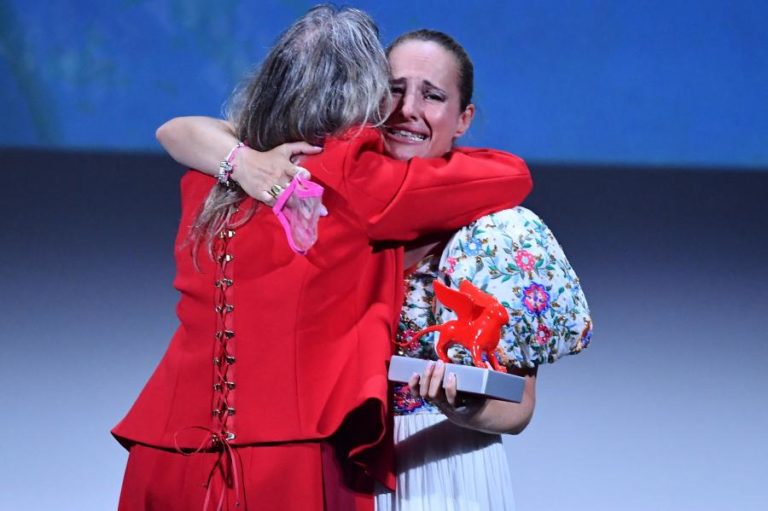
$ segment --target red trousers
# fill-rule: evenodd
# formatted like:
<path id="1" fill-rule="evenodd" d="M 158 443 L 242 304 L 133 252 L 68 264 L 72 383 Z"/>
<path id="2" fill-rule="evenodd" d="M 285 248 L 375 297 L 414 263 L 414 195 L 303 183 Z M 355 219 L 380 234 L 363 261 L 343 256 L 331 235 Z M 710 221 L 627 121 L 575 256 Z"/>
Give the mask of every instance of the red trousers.
<path id="1" fill-rule="evenodd" d="M 332 448 L 327 443 L 309 442 L 266 446 L 235 447 L 231 452 L 203 452 L 189 455 L 139 445 L 131 446 L 119 503 L 119 511 L 201 511 L 205 510 L 249 511 L 373 511 L 373 497 L 351 491 L 344 483 L 340 466 Z M 233 470 L 237 471 L 236 483 Z"/>

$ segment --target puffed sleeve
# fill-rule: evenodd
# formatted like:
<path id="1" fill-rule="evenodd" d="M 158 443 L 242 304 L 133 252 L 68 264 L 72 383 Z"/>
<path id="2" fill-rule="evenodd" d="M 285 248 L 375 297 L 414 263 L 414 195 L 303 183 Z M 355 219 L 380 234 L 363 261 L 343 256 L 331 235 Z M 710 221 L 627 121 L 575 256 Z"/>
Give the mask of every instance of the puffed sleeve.
<path id="1" fill-rule="evenodd" d="M 532 182 L 528 168 L 522 159 L 506 152 L 487 149 L 456 149 L 443 158 L 424 159 L 414 158 L 408 161 L 399 161 L 382 155 L 383 147 L 380 135 L 374 130 L 365 130 L 352 139 L 330 140 L 326 145 L 323 153 L 317 157 L 321 163 L 312 162 L 311 171 L 314 177 L 344 196 L 363 224 L 370 240 L 411 240 L 429 233 L 454 230 L 484 215 L 518 205 L 532 189 Z"/>
<path id="2" fill-rule="evenodd" d="M 443 252 L 439 267 L 439 279 L 451 287 L 457 288 L 461 280 L 468 279 L 476 286 L 497 298 L 507 309 L 511 320 L 504 328 L 496 353 L 504 365 L 531 368 L 544 363 L 551 363 L 565 355 L 577 353 L 589 345 L 592 333 L 592 323 L 588 305 L 579 280 L 551 231 L 537 215 L 521 206 L 484 217 L 458 231 L 453 237 Z M 455 315 L 437 302 L 436 313 L 439 324 L 454 319 Z M 452 358 L 465 358 L 469 353 L 461 353 L 460 349 Z"/>

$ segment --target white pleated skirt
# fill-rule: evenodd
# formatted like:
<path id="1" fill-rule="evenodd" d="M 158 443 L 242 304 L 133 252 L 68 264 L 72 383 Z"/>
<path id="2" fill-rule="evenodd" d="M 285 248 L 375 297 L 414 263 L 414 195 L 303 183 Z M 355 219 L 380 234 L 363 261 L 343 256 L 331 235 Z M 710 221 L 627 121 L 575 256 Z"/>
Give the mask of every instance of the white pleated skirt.
<path id="1" fill-rule="evenodd" d="M 501 435 L 483 433 L 457 426 L 441 414 L 422 413 L 395 417 L 394 429 L 397 475 L 397 489 L 395 493 L 382 491 L 376 497 L 376 511 L 513 511 L 515 507 L 511 483 L 510 469 L 502 443 Z"/>

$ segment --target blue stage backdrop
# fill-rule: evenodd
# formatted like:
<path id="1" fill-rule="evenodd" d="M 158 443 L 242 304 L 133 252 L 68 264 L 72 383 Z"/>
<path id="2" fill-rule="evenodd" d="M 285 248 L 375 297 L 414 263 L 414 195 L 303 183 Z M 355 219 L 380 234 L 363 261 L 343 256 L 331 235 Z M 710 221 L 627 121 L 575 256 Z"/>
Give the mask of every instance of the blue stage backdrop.
<path id="1" fill-rule="evenodd" d="M 757 0 L 727 0 L 618 2 L 608 1 L 536 2 L 510 1 L 468 2 L 449 0 L 371 2 L 350 2 L 372 13 L 380 24 L 385 43 L 406 30 L 431 26 L 451 33 L 467 47 L 477 66 L 476 100 L 481 113 L 466 143 L 508 148 L 536 161 L 713 167 L 768 168 L 768 3 Z M 0 132 L 0 146 L 138 150 L 157 150 L 152 133 L 161 122 L 173 116 L 192 113 L 220 115 L 222 103 L 241 77 L 260 59 L 280 31 L 314 2 L 235 0 L 0 0 L 0 106 L 4 119 Z"/>

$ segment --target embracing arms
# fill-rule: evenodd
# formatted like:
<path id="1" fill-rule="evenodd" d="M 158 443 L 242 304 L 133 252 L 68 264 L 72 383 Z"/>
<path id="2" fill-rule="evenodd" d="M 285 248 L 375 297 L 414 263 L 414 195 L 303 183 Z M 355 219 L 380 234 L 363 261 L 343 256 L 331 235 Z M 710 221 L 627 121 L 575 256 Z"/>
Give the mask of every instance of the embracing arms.
<path id="1" fill-rule="evenodd" d="M 198 116 L 172 118 L 156 130 L 157 139 L 170 156 L 179 163 L 215 177 L 219 171 L 219 164 L 239 142 L 230 123 L 223 120 Z M 242 147 L 234 154 L 232 178 L 237 181 L 246 193 L 257 200 L 270 204 L 275 200 L 267 192 L 274 184 L 285 186 L 297 172 L 297 167 L 292 161 L 293 157 L 304 154 L 317 154 L 322 149 L 303 142 L 297 142 L 279 146 L 269 151 L 260 152 L 248 147 Z"/>
<path id="2" fill-rule="evenodd" d="M 483 215 L 519 204 L 532 187 L 530 174 L 523 160 L 506 152 L 487 149 L 458 149 L 441 158 L 398 161 L 383 155 L 383 142 L 378 132 L 370 128 L 350 130 L 351 135 L 328 139 L 323 149 L 301 142 L 285 144 L 263 153 L 243 146 L 235 154 L 232 176 L 249 196 L 271 205 L 272 197 L 266 192 L 275 184 L 285 186 L 297 170 L 291 159 L 298 155 L 320 155 L 303 163 L 321 183 L 338 191 L 347 198 L 351 207 L 366 225 L 367 234 L 371 240 L 401 241 L 415 239 L 425 234 L 456 229 Z M 225 121 L 202 117 L 180 117 L 167 122 L 157 130 L 158 140 L 176 161 L 211 175 L 218 174 L 218 164 L 239 143 L 230 124 Z"/>

